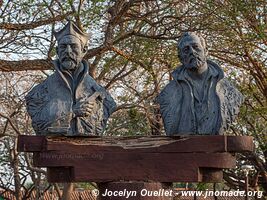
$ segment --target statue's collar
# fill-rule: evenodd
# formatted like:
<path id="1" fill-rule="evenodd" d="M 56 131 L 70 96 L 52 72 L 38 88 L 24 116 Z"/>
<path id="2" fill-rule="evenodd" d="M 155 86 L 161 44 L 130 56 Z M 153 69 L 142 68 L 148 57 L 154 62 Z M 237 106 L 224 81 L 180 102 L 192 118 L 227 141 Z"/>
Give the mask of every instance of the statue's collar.
<path id="1" fill-rule="evenodd" d="M 210 60 L 207 60 L 208 65 L 209 69 L 209 72 L 212 77 L 214 77 L 218 76 L 219 80 L 223 78 L 224 78 L 224 73 L 220 66 L 214 62 Z M 185 74 L 187 73 L 184 73 L 186 69 L 185 68 L 183 65 L 179 67 L 178 67 L 173 71 L 171 75 L 172 75 L 173 79 L 178 80 L 185 80 Z"/>
<path id="2" fill-rule="evenodd" d="M 59 60 L 56 60 L 53 62 L 56 70 L 56 74 L 57 72 L 59 75 L 66 84 L 70 91 L 71 92 L 73 92 L 73 88 L 71 83 L 68 81 L 68 77 L 69 77 L 73 78 L 71 79 L 77 82 L 75 84 L 78 88 L 78 86 L 82 81 L 84 78 L 87 73 L 88 75 L 88 66 L 87 62 L 83 60 L 81 64 L 84 66 L 77 70 L 79 71 L 76 72 L 80 74 L 77 74 L 77 77 L 66 76 L 66 74 L 70 74 L 67 72 L 63 72 L 60 67 L 60 63 Z M 81 74 L 81 76 L 78 75 Z M 81 78 L 78 78 L 79 77 Z"/>

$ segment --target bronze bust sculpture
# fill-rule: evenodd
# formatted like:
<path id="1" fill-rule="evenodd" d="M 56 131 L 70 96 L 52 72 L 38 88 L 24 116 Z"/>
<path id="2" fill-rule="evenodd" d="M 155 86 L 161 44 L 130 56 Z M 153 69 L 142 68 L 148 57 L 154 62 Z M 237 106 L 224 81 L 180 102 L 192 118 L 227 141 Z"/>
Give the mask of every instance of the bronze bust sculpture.
<path id="1" fill-rule="evenodd" d="M 197 34 L 192 32 L 187 32 L 182 35 L 178 42 L 178 53 L 182 66 L 178 67 L 172 74 L 173 80 L 171 80 L 159 95 L 157 100 L 160 105 L 160 109 L 164 124 L 165 130 L 167 135 L 184 134 L 200 134 L 215 135 L 222 134 L 226 130 L 233 121 L 239 112 L 239 108 L 243 101 L 243 96 L 224 76 L 223 70 L 214 62 L 207 59 L 207 53 L 205 40 Z"/>
<path id="2" fill-rule="evenodd" d="M 26 98 L 27 110 L 32 119 L 32 125 L 37 135 L 38 134 L 62 134 L 70 136 L 83 135 L 98 135 L 102 133 L 105 127 L 108 118 L 115 109 L 116 108 L 116 104 L 110 94 L 91 77 L 88 73 L 88 64 L 83 58 L 86 53 L 86 49 L 85 49 L 88 38 L 87 34 L 83 33 L 73 22 L 69 21 L 67 25 L 61 30 L 55 34 L 58 44 L 57 50 L 58 60 L 53 61 L 56 71 L 43 82 L 34 87 L 27 95 Z"/>

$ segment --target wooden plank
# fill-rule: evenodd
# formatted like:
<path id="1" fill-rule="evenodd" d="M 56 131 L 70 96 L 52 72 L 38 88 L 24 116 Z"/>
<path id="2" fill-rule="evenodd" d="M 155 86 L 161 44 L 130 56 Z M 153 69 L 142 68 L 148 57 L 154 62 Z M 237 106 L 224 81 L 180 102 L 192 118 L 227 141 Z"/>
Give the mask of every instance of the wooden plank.
<path id="1" fill-rule="evenodd" d="M 160 164 L 164 166 L 167 165 L 177 166 L 184 163 L 190 163 L 190 165 L 196 164 L 196 166 L 204 167 L 223 168 L 230 168 L 234 167 L 235 158 L 232 154 L 228 153 L 163 153 L 140 153 L 130 152 L 124 153 L 104 152 L 94 152 L 90 154 L 81 153 L 79 154 L 57 153 L 53 152 L 35 152 L 34 155 L 34 165 L 40 167 L 70 166 L 87 165 L 93 165 L 101 167 L 105 165 L 109 166 L 110 165 L 114 166 L 116 165 L 125 166 L 129 166 L 129 167 L 133 164 L 142 166 L 148 163 L 154 165 L 158 165 Z"/>
<path id="2" fill-rule="evenodd" d="M 89 176 L 85 177 L 86 176 L 74 176 L 72 171 L 68 172 L 70 171 L 65 172 L 66 168 L 62 167 L 48 167 L 47 170 L 48 170 L 47 175 L 48 182 L 53 183 L 75 182 L 86 182 L 90 181 L 95 182 L 113 182 L 115 180 L 111 179 L 104 179 L 104 181 L 103 180 L 103 178 L 98 180 L 90 178 Z M 175 180 L 175 182 L 196 182 L 215 183 L 222 182 L 223 178 L 223 173 L 222 169 L 217 169 L 207 168 L 207 170 L 203 170 L 203 167 L 201 173 L 199 171 L 198 175 L 190 176 L 182 176 L 178 178 L 164 178 L 165 181 Z M 139 180 L 141 182 L 152 181 L 154 180 Z M 188 172 L 186 171 L 181 171 L 181 174 Z M 160 179 L 156 181 L 161 181 L 164 179 Z M 74 170 L 74 167 L 69 169 Z M 120 181 L 124 180 L 123 178 L 122 180 L 118 180 Z"/>
<path id="3" fill-rule="evenodd" d="M 48 167 L 48 176 L 50 182 L 66 182 L 70 181 L 75 182 L 92 181 L 96 182 L 117 181 L 148 181 L 171 182 L 219 182 L 222 178 L 222 169 L 232 168 L 235 167 L 235 158 L 232 152 L 252 151 L 254 147 L 252 137 L 243 136 L 239 137 L 233 136 L 181 136 L 169 137 L 163 136 L 141 137 L 64 137 L 24 136 L 19 136 L 18 149 L 20 151 L 33 152 L 33 160 L 35 166 L 44 167 Z"/>
<path id="4" fill-rule="evenodd" d="M 188 136 L 180 137 L 182 136 L 169 137 L 165 136 L 139 137 L 71 137 L 56 137 L 34 136 L 19 136 L 18 151 L 34 152 L 43 150 L 52 151 L 60 151 L 76 153 L 81 152 L 104 151 L 123 152 L 127 151 L 144 152 L 225 152 L 229 151 L 234 152 L 253 151 L 253 141 L 252 137 L 246 136 Z"/>
<path id="5" fill-rule="evenodd" d="M 20 135 L 18 138 L 18 143 L 17 148 L 18 152 L 37 152 L 46 150 L 46 148 L 47 142 L 46 137 L 42 136 L 34 136 L 24 135 Z"/>
<path id="6" fill-rule="evenodd" d="M 215 168 L 219 169 L 224 168 L 231 168 L 235 167 L 235 158 L 231 154 L 225 153 L 217 153 L 213 154 L 197 153 L 192 154 L 188 153 L 174 153 L 170 154 L 154 153 L 146 153 L 142 154 L 136 153 L 105 153 L 101 159 L 89 156 L 70 157 L 69 155 L 56 155 L 44 153 L 35 153 L 34 162 L 35 165 L 41 167 L 60 167 L 72 166 L 74 170 L 74 181 L 97 181 L 101 182 L 105 181 L 124 180 L 135 180 L 139 181 L 146 180 L 161 181 L 159 182 L 193 181 L 197 182 L 203 180 L 199 178 L 199 168 Z"/>
<path id="7" fill-rule="evenodd" d="M 253 137 L 247 136 L 227 136 L 227 150 L 230 152 L 239 152 L 254 151 L 255 147 L 254 143 L 253 142 Z"/>
<path id="8" fill-rule="evenodd" d="M 63 149 L 69 152 L 86 152 L 99 151 L 126 152 L 124 151 L 131 152 L 131 151 L 138 152 L 202 152 L 225 152 L 226 147 L 226 143 L 225 136 L 216 136 L 210 137 L 206 136 L 200 137 L 200 136 L 178 137 L 167 137 L 143 137 L 113 138 L 108 137 L 98 138 L 48 138 L 48 143 L 47 150 L 59 151 Z"/>
<path id="9" fill-rule="evenodd" d="M 176 168 L 174 178 L 171 174 L 174 170 L 166 172 L 167 176 L 159 176 L 148 179 L 145 179 L 149 176 L 147 176 L 140 178 L 134 177 L 133 179 L 129 180 L 123 177 L 119 179 L 115 179 L 111 177 L 103 178 L 104 177 L 98 178 L 91 176 L 91 173 L 87 173 L 83 171 L 80 171 L 84 168 L 67 168 L 70 170 L 66 171 L 66 167 L 48 167 L 48 182 L 52 183 L 59 182 L 86 182 L 90 181 L 95 182 L 103 182 L 126 181 L 136 181 L 145 182 L 149 181 L 174 182 L 198 182 L 215 183 L 223 181 L 223 173 L 222 169 L 212 168 L 198 168 L 200 169 L 195 168 L 190 170 Z M 179 173 L 177 176 L 177 169 Z M 123 176 L 123 174 L 120 175 Z"/>
<path id="10" fill-rule="evenodd" d="M 100 182 L 110 180 L 134 180 L 141 181 L 148 180 L 152 181 L 169 182 L 197 182 L 202 181 L 199 176 L 199 172 L 198 170 L 200 166 L 206 167 L 204 166 L 223 168 L 230 168 L 234 167 L 235 163 L 235 159 L 229 155 L 222 156 L 214 155 L 210 156 L 202 155 L 179 155 L 179 156 L 167 154 L 167 155 L 156 154 L 155 156 L 147 155 L 147 157 L 135 157 L 137 158 L 130 157 L 125 160 L 118 156 L 118 160 L 116 156 L 110 157 L 110 161 L 114 160 L 111 166 L 109 161 L 101 163 L 99 162 L 89 165 L 86 163 L 83 165 L 86 170 L 83 170 L 83 167 L 79 166 L 74 166 L 74 176 L 76 181 L 82 181 L 88 178 L 99 181 Z M 219 162 L 215 161 L 217 158 Z"/>

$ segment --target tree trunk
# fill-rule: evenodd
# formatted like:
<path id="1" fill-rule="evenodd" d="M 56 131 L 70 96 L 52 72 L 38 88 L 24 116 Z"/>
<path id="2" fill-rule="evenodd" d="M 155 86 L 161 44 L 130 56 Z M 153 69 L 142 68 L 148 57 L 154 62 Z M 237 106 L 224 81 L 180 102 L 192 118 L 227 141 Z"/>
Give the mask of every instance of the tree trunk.
<path id="1" fill-rule="evenodd" d="M 15 148 L 11 150 L 11 159 L 13 159 L 12 164 L 13 169 L 14 173 L 14 177 L 15 191 L 16 200 L 21 200 L 21 190 L 20 192 L 21 186 L 20 182 L 19 169 L 19 162 L 18 153 L 16 149 L 17 139 L 15 141 Z"/>

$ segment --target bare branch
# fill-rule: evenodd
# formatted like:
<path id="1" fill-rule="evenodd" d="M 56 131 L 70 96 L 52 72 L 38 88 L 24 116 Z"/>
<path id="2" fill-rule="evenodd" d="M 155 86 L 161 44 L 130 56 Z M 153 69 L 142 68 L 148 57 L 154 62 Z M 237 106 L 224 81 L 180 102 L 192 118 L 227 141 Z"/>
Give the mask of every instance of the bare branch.
<path id="1" fill-rule="evenodd" d="M 8 120 L 11 126 L 15 131 L 18 135 L 21 135 L 20 131 L 18 129 L 14 124 L 11 118 L 2 114 L 1 112 L 0 115 L 0 116 Z"/>
<path id="2" fill-rule="evenodd" d="M 5 23 L 0 23 L 0 29 L 11 30 L 15 30 L 19 31 L 24 30 L 28 30 L 32 29 L 45 25 L 53 23 L 57 21 L 61 21 L 67 17 L 68 16 L 74 13 L 72 12 L 68 12 L 68 13 L 49 18 L 45 20 L 36 21 L 31 23 L 19 24 L 9 23 L 3 22 Z"/>
<path id="3" fill-rule="evenodd" d="M 53 69 L 53 65 L 51 61 L 43 59 L 36 59 L 34 60 L 24 60 L 16 61 L 0 60 L 0 71 L 8 72 L 15 71 L 35 70 L 42 70 Z"/>

